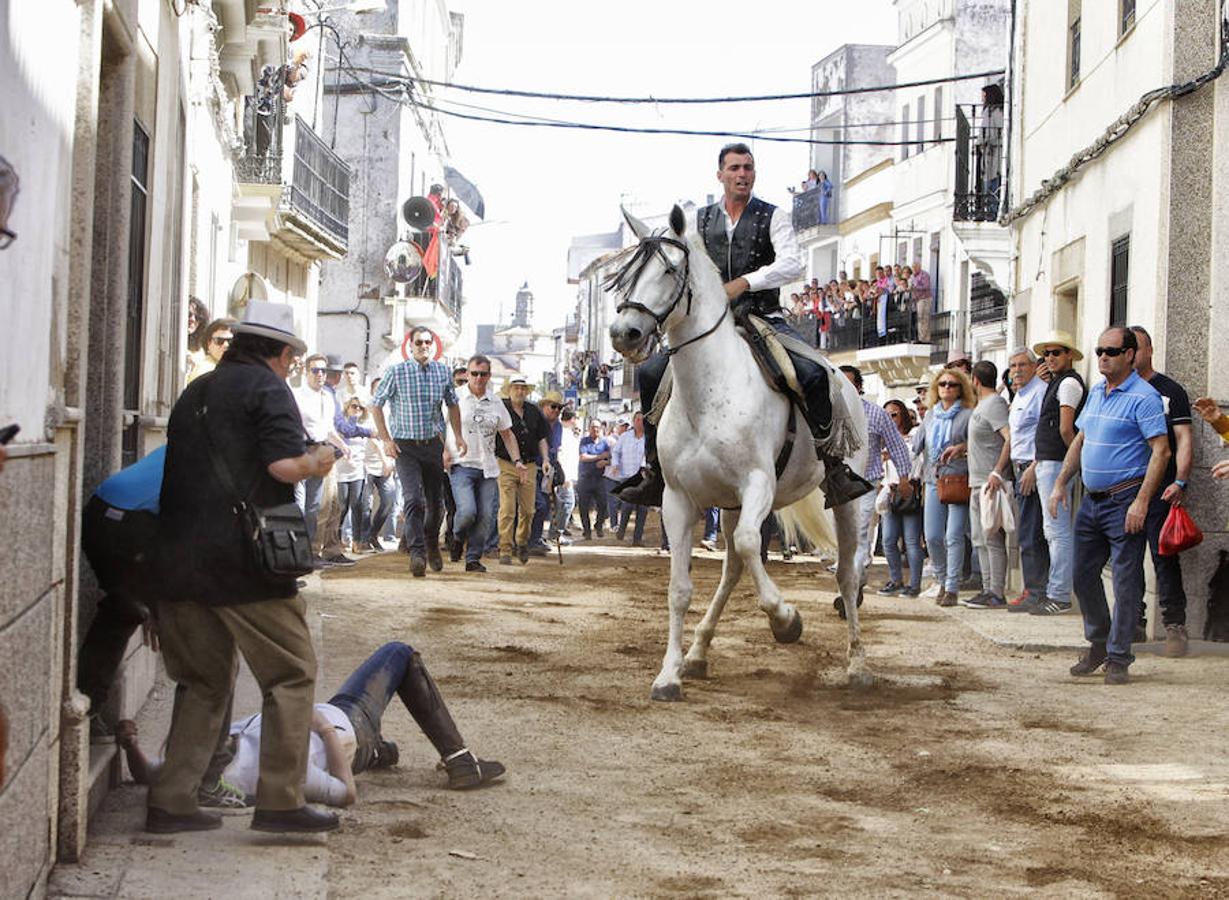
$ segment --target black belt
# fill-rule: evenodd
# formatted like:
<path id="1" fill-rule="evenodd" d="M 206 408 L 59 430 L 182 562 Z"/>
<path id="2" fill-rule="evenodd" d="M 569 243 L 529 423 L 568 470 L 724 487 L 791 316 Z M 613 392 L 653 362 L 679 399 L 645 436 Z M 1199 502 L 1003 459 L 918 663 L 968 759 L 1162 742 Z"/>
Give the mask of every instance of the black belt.
<path id="1" fill-rule="evenodd" d="M 440 441 L 440 437 L 438 435 L 434 437 L 426 439 L 395 439 L 395 443 L 403 443 L 418 446 L 426 446 Z"/>
<path id="2" fill-rule="evenodd" d="M 1144 480 L 1142 476 L 1115 484 L 1102 491 L 1088 491 L 1087 496 L 1092 499 L 1098 501 L 1107 499 L 1114 495 L 1138 486 L 1142 485 Z"/>

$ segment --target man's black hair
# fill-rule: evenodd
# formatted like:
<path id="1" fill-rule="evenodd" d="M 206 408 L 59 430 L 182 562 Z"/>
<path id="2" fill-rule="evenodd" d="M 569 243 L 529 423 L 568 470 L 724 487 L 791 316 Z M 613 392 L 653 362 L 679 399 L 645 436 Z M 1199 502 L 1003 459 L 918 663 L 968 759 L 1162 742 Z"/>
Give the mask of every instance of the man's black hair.
<path id="1" fill-rule="evenodd" d="M 1152 344 L 1152 339 L 1150 334 L 1143 326 L 1137 325 L 1131 325 L 1128 330 L 1136 335 L 1141 335 L 1148 340 L 1149 343 Z M 1138 339 L 1137 341 L 1137 347 L 1138 345 Z"/>
<path id="2" fill-rule="evenodd" d="M 570 421 L 575 419 L 575 412 L 569 407 L 565 407 L 560 414 L 560 419 L 563 421 Z"/>
<path id="3" fill-rule="evenodd" d="M 473 364 L 486 365 L 489 369 L 492 365 L 491 361 L 487 356 L 479 354 L 475 354 L 469 358 L 467 365 L 475 365 Z"/>
<path id="4" fill-rule="evenodd" d="M 467 364 L 459 364 L 454 366 L 452 372 L 454 376 L 459 373 L 463 373 L 467 372 L 468 368 Z"/>
<path id="5" fill-rule="evenodd" d="M 860 394 L 863 390 L 863 378 L 859 368 L 851 365 L 840 365 L 839 370 L 852 376 L 852 382 Z"/>
<path id="6" fill-rule="evenodd" d="M 1121 334 L 1122 340 L 1122 346 L 1124 350 L 1138 350 L 1139 345 L 1137 337 L 1133 328 L 1122 326 L 1113 326 L 1106 329 L 1103 333 L 1117 332 Z"/>
<path id="7" fill-rule="evenodd" d="M 263 359 L 279 358 L 283 351 L 289 345 L 273 338 L 249 333 L 236 333 L 224 357 L 233 359 L 240 356 L 255 357 Z"/>
<path id="8" fill-rule="evenodd" d="M 343 366 L 343 370 L 352 367 L 357 369 L 360 366 L 355 362 L 346 362 Z"/>
<path id="9" fill-rule="evenodd" d="M 998 374 L 997 368 L 995 364 L 988 360 L 981 360 L 972 367 L 971 373 L 971 377 L 983 386 L 992 389 L 996 386 Z"/>
<path id="10" fill-rule="evenodd" d="M 751 150 L 747 144 L 740 142 L 736 142 L 725 145 L 720 149 L 718 162 L 719 164 L 719 170 L 723 168 L 724 164 L 724 159 L 727 154 L 732 153 L 751 156 L 754 162 L 754 157 Z"/>

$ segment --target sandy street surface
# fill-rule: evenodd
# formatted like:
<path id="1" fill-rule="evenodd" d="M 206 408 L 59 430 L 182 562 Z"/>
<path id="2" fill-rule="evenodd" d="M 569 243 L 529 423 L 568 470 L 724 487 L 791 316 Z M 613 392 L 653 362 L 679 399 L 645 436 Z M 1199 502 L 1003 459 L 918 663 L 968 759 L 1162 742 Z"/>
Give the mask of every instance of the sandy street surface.
<path id="1" fill-rule="evenodd" d="M 879 674 L 942 676 L 937 686 L 851 689 L 831 685 L 843 674 L 846 628 L 830 607 L 835 581 L 812 556 L 770 563 L 770 572 L 805 617 L 801 643 L 776 645 L 747 580 L 734 593 L 712 648 L 708 681 L 687 681 L 683 703 L 661 704 L 647 698 L 664 646 L 668 559 L 607 540 L 566 550 L 564 567 L 554 557 L 467 576 L 453 563 L 442 574 L 411 580 L 405 556 L 389 553 L 323 576 L 324 697 L 378 644 L 401 639 L 421 650 L 472 748 L 509 766 L 505 784 L 471 793 L 447 792 L 430 747 L 399 703 L 385 717 L 385 735 L 402 747 L 399 768 L 359 776 L 359 802 L 329 842 L 329 890 L 334 896 L 899 896 L 923 893 L 975 897 L 1037 890 L 1052 896 L 1229 896 L 1229 707 L 1224 700 L 1229 658 L 1209 656 L 1176 660 L 1141 654 L 1126 688 L 1068 676 L 1074 654 L 1011 651 L 991 644 L 930 601 L 869 597 L 863 609 L 869 664 Z M 719 556 L 700 552 L 693 564 L 697 595 L 687 622 L 693 627 L 717 584 Z"/>

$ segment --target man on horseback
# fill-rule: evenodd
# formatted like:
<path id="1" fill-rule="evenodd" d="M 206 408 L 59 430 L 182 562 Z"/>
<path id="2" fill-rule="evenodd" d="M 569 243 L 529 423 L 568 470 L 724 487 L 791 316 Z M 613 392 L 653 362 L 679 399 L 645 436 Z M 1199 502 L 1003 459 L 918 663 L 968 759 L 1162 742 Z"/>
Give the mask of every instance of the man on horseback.
<path id="1" fill-rule="evenodd" d="M 780 287 L 799 279 L 803 274 L 800 252 L 788 212 L 751 195 L 755 180 L 754 158 L 748 146 L 735 142 L 720 149 L 718 177 L 724 188 L 723 200 L 697 210 L 697 228 L 710 258 L 720 271 L 735 320 L 749 335 L 757 333 L 746 317 L 753 313 L 779 333 L 803 341 L 785 320 L 780 304 Z M 838 506 L 873 490 L 871 485 L 852 471 L 843 461 L 818 449 L 832 434 L 832 408 L 828 371 L 821 363 L 788 349 L 802 396 L 795 397 L 810 427 L 826 473 L 822 488 L 830 506 Z M 657 426 L 645 417 L 645 468 L 625 481 L 614 491 L 625 503 L 641 506 L 660 506 L 664 487 L 656 446 Z M 641 409 L 649 413 L 670 358 L 661 351 L 639 365 Z"/>

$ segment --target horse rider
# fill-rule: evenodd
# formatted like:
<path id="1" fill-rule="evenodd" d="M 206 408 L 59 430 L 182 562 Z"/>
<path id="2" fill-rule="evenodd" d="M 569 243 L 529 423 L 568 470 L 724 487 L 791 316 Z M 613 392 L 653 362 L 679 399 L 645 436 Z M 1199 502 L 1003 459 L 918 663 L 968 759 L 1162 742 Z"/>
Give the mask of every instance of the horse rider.
<path id="1" fill-rule="evenodd" d="M 756 166 L 749 146 L 734 142 L 720 149 L 718 177 L 725 191 L 723 200 L 697 210 L 697 228 L 710 258 L 720 271 L 735 318 L 747 328 L 745 316 L 750 313 L 762 318 L 778 332 L 803 340 L 786 322 L 780 304 L 780 286 L 798 280 L 803 274 L 800 251 L 788 213 L 752 195 Z M 832 425 L 832 409 L 827 368 L 813 359 L 789 351 L 803 395 L 800 399 L 817 448 L 830 437 Z M 656 425 L 645 419 L 645 467 L 614 490 L 622 501 L 636 506 L 661 506 L 664 484 L 657 454 Z M 821 487 L 831 507 L 845 503 L 873 489 L 841 460 L 820 452 L 825 468 L 825 479 Z M 638 366 L 641 408 L 650 411 L 668 363 L 668 356 L 660 351 Z"/>

